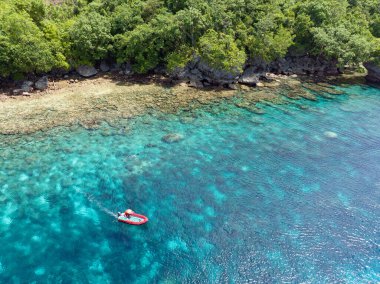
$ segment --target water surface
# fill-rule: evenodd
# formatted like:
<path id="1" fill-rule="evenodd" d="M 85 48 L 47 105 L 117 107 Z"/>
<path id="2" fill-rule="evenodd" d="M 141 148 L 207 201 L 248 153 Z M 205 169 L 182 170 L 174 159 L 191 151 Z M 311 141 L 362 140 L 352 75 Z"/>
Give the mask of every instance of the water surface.
<path id="1" fill-rule="evenodd" d="M 0 136 L 0 282 L 5 283 L 178 283 L 279 283 L 294 282 L 317 283 L 374 283 L 380 281 L 380 89 L 351 85 L 343 89 L 346 94 L 330 100 L 320 98 L 318 102 L 301 101 L 276 107 L 263 106 L 267 114 L 257 116 L 226 101 L 191 113 L 184 112 L 179 115 L 147 115 L 130 121 L 130 130 L 110 126 L 105 123 L 98 130 L 86 130 L 82 128 L 60 128 L 25 136 Z M 112 214 L 130 208 L 148 216 L 150 220 L 145 226 L 135 227 L 118 223 Z M 161 138 L 168 133 L 179 133 L 185 138 L 177 143 L 167 144 Z"/>

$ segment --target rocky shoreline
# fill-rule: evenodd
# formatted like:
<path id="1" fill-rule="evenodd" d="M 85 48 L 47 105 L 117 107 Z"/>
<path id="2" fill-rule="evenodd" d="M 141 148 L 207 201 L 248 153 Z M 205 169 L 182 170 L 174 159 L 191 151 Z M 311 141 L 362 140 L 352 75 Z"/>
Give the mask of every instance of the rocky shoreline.
<path id="1" fill-rule="evenodd" d="M 270 80 L 262 82 L 261 88 L 238 84 L 236 89 L 230 89 L 222 87 L 213 87 L 193 88 L 185 81 L 173 83 L 171 79 L 154 75 L 149 78 L 145 76 L 128 78 L 120 75 L 111 76 L 108 74 L 98 75 L 94 77 L 83 79 L 71 76 L 57 81 L 51 82 L 46 90 L 27 96 L 14 96 L 4 95 L 0 96 L 0 134 L 27 134 L 52 128 L 58 126 L 79 126 L 89 129 L 97 129 L 102 122 L 117 126 L 118 130 L 128 131 L 128 119 L 149 113 L 156 115 L 162 113 L 181 114 L 191 120 L 195 114 L 194 110 L 214 105 L 221 101 L 233 103 L 237 107 L 259 115 L 265 112 L 259 105 L 277 105 L 293 103 L 300 109 L 306 109 L 299 100 L 304 99 L 315 101 L 320 97 L 327 99 L 332 99 L 341 93 L 326 83 L 309 81 L 307 76 L 303 79 L 282 75 L 267 74 Z"/>
<path id="2" fill-rule="evenodd" d="M 340 76 L 345 71 L 337 67 L 337 61 L 324 58 L 306 55 L 289 55 L 284 58 L 273 61 L 268 63 L 259 59 L 251 59 L 246 62 L 242 72 L 228 72 L 212 68 L 198 57 L 194 59 L 182 68 L 177 68 L 169 72 L 163 67 L 156 67 L 149 75 L 140 75 L 134 74 L 130 63 L 117 64 L 114 60 L 103 60 L 94 66 L 86 65 L 82 65 L 67 71 L 63 70 L 56 70 L 41 77 L 29 76 L 28 80 L 22 81 L 0 80 L 0 84 L 4 87 L 0 91 L 3 94 L 28 96 L 30 93 L 44 91 L 48 88 L 48 81 L 67 79 L 72 83 L 76 83 L 81 78 L 90 78 L 99 74 L 102 75 L 107 74 L 116 78 L 123 80 L 127 78 L 132 81 L 141 80 L 149 80 L 153 77 L 160 77 L 161 80 L 168 81 L 172 84 L 187 83 L 189 87 L 198 88 L 211 87 L 209 86 L 220 87 L 235 90 L 239 89 L 238 85 L 245 85 L 250 87 L 263 86 L 263 83 L 272 82 L 276 77 L 284 75 L 293 77 L 302 76 L 308 76 L 319 79 L 323 79 L 329 76 Z M 371 83 L 380 83 L 380 67 L 373 62 L 366 62 L 364 65 L 368 72 L 366 80 Z"/>

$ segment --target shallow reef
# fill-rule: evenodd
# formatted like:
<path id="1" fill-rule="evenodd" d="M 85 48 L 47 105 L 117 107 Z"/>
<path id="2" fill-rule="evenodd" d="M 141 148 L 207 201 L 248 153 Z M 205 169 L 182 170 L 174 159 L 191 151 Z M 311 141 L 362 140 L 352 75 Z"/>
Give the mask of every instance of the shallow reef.
<path id="1" fill-rule="evenodd" d="M 105 121 L 111 125 L 120 124 L 120 119 L 129 119 L 146 114 L 159 112 L 167 114 L 176 114 L 186 111 L 191 115 L 194 110 L 223 101 L 234 101 L 237 106 L 261 115 L 264 111 L 258 104 L 262 103 L 279 104 L 290 103 L 288 99 L 294 100 L 305 99 L 315 101 L 319 98 L 332 98 L 341 92 L 330 84 L 303 82 L 296 78 L 287 77 L 283 76 L 266 83 L 264 87 L 254 88 L 242 86 L 237 90 L 231 90 L 220 88 L 193 89 L 184 84 L 180 84 L 170 87 L 156 83 L 138 84 L 116 82 L 110 79 L 100 78 L 93 81 L 84 81 L 76 86 L 71 85 L 65 86 L 53 92 L 29 97 L 11 98 L 0 100 L 0 134 L 19 134 L 32 133 L 36 131 L 50 129 L 57 126 L 75 126 L 79 125 L 87 129 L 94 129 L 99 128 L 101 122 Z M 123 120 L 125 131 L 129 128 L 128 124 Z"/>
<path id="2" fill-rule="evenodd" d="M 153 96 L 142 92 L 133 96 L 134 100 L 153 100 L 148 110 L 130 118 L 122 118 L 116 115 L 118 111 L 103 111 L 113 97 L 118 99 L 117 108 L 123 110 L 128 101 L 125 94 L 107 94 L 94 122 L 87 125 L 78 123 L 77 117 L 65 126 L 56 127 L 28 134 L 0 135 L 0 241 L 2 245 L 0 257 L 0 283 L 44 282 L 61 283 L 198 283 L 293 282 L 324 282 L 373 283 L 379 280 L 378 267 L 379 205 L 380 137 L 380 112 L 379 89 L 358 85 L 346 87 L 330 85 L 315 86 L 292 82 L 282 88 L 265 87 L 261 89 L 213 92 L 184 89 L 181 101 L 172 89 L 158 96 L 162 108 L 156 108 Z M 117 223 L 114 214 L 128 208 L 148 216 L 149 221 L 145 226 L 135 227 Z M 301 96 L 287 95 L 286 91 L 300 90 Z M 175 143 L 166 143 L 163 137 L 174 137 Z M 166 103 L 166 99 L 176 101 L 175 107 Z M 91 104 L 81 106 L 86 110 L 93 109 Z M 151 86 L 152 90 L 162 90 L 160 86 Z"/>

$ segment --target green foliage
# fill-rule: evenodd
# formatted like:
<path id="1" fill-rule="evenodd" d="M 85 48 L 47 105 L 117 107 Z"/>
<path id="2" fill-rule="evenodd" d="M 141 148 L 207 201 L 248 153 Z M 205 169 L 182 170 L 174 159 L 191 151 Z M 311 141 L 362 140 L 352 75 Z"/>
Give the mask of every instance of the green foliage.
<path id="1" fill-rule="evenodd" d="M 230 35 L 216 32 L 215 30 L 211 29 L 206 32 L 199 40 L 199 53 L 202 59 L 203 59 L 212 67 L 223 70 L 228 71 L 232 71 L 236 72 L 242 70 L 242 67 L 246 60 L 246 56 L 245 52 L 239 49 L 236 44 L 233 37 Z"/>
<path id="2" fill-rule="evenodd" d="M 130 62 L 137 73 L 145 73 L 159 65 L 166 65 L 170 70 L 184 66 L 197 55 L 206 61 L 215 68 L 232 71 L 240 69 L 248 57 L 257 57 L 269 61 L 284 57 L 288 52 L 290 47 L 300 53 L 337 59 L 341 65 L 349 64 L 354 65 L 380 56 L 380 9 L 379 0 L 207 0 L 66 0 L 57 5 L 45 0 L 0 0 L 0 76 L 5 76 L 33 72 L 46 72 L 56 68 L 63 68 L 82 63 L 95 63 L 104 58 L 113 58 L 121 62 Z"/>
<path id="3" fill-rule="evenodd" d="M 339 0 L 333 0 L 311 1 L 302 2 L 297 9 L 297 14 L 295 28 L 295 43 L 298 48 L 305 51 L 309 51 L 315 55 L 322 55 L 331 58 L 337 59 L 341 66 L 348 64 L 355 65 L 359 63 L 370 59 L 375 49 L 374 38 L 370 32 L 369 21 L 370 6 L 366 0 L 357 0 L 353 1 Z M 367 6 L 368 10 L 362 9 Z"/>
<path id="4" fill-rule="evenodd" d="M 268 62 L 285 56 L 287 52 L 289 47 L 293 44 L 293 36 L 290 30 L 283 27 L 284 26 L 280 26 L 275 29 L 268 28 L 262 27 L 257 29 L 254 35 L 250 36 L 249 41 L 248 49 L 252 57 L 259 57 L 263 59 Z"/>
<path id="5" fill-rule="evenodd" d="M 34 22 L 38 24 L 42 22 L 42 21 L 46 16 L 46 6 L 43 0 L 11 0 L 13 1 L 8 1 L 10 2 L 14 5 L 15 9 L 18 13 L 21 13 L 26 12 Z"/>
<path id="6" fill-rule="evenodd" d="M 350 63 L 362 62 L 369 59 L 372 51 L 371 46 L 364 37 L 356 34 L 353 34 L 343 26 L 336 26 L 338 27 L 320 28 L 313 28 L 314 41 L 316 45 L 314 50 L 318 51 L 323 50 L 323 54 L 331 58 L 338 58 L 340 65 L 344 65 Z"/>
<path id="7" fill-rule="evenodd" d="M 182 41 L 190 43 L 192 47 L 195 47 L 196 43 L 205 30 L 207 25 L 207 18 L 203 15 L 201 11 L 194 7 L 190 7 L 180 11 L 176 15 L 176 22 L 182 33 Z"/>
<path id="8" fill-rule="evenodd" d="M 11 48 L 11 44 L 8 37 L 5 36 L 0 34 L 0 75 L 4 76 L 8 76 L 10 73 L 10 69 L 8 65 L 11 60 L 11 51 L 10 53 Z"/>
<path id="9" fill-rule="evenodd" d="M 375 37 L 380 38 L 380 14 L 376 14 L 371 20 L 370 27 L 371 32 Z"/>
<path id="10" fill-rule="evenodd" d="M 185 67 L 188 62 L 190 62 L 193 57 L 193 53 L 194 53 L 193 49 L 187 46 L 182 46 L 175 51 L 169 54 L 166 58 L 168 71 L 171 72 L 175 70 L 177 68 L 181 68 Z"/>
<path id="11" fill-rule="evenodd" d="M 176 48 L 177 40 L 180 36 L 180 32 L 176 24 L 174 15 L 168 13 L 162 13 L 153 18 L 149 23 L 145 23 L 137 26 L 133 31 L 127 32 L 120 36 L 116 37 L 118 52 L 118 62 L 128 61 L 132 62 L 133 69 L 138 73 L 145 73 L 151 70 L 159 64 L 170 52 Z"/>
<path id="12" fill-rule="evenodd" d="M 91 63 L 97 60 L 107 57 L 108 53 L 112 48 L 111 24 L 107 17 L 101 15 L 96 12 L 89 12 L 81 15 L 77 18 L 74 24 L 70 27 L 69 34 L 71 44 L 73 61 L 77 63 Z"/>
<path id="13" fill-rule="evenodd" d="M 144 21 L 142 17 L 142 10 L 140 6 L 139 9 L 133 9 L 131 5 L 131 3 L 124 3 L 119 6 L 116 7 L 114 12 L 112 15 L 112 32 L 115 34 L 122 34 L 128 31 L 130 31 L 134 29 L 137 25 L 140 25 L 144 23 Z"/>
<path id="14" fill-rule="evenodd" d="M 44 34 L 33 21 L 25 11 L 19 12 L 10 9 L 1 14 L 0 15 L 0 33 L 1 37 L 0 50 L 0 65 L 2 66 L 0 70 L 2 76 L 7 76 L 19 73 L 48 72 L 53 68 L 62 66 L 62 60 L 64 61 L 60 54 L 57 54 L 51 46 L 49 41 L 45 38 Z"/>

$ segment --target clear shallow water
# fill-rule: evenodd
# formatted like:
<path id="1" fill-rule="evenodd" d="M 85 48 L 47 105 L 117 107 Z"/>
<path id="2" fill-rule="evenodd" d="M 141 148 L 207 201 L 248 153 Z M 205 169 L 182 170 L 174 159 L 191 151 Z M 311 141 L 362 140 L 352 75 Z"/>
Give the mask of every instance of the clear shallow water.
<path id="1" fill-rule="evenodd" d="M 353 86 L 345 89 L 347 95 L 317 102 L 296 101 L 309 107 L 305 111 L 292 104 L 273 108 L 266 107 L 267 114 L 259 116 L 224 102 L 206 110 L 199 109 L 195 114 L 147 116 L 136 119 L 129 133 L 106 125 L 97 130 L 59 128 L 46 132 L 20 137 L 0 136 L 1 155 L 0 166 L 0 283 L 25 283 L 35 281 L 45 283 L 177 283 L 181 282 L 236 283 L 266 282 L 373 283 L 380 281 L 380 89 Z M 130 208 L 149 217 L 149 223 L 139 228 L 118 223 L 112 214 Z M 185 139 L 169 145 L 161 141 L 161 137 L 169 133 L 181 133 Z M 326 130 L 337 134 L 336 138 L 326 137 Z"/>

